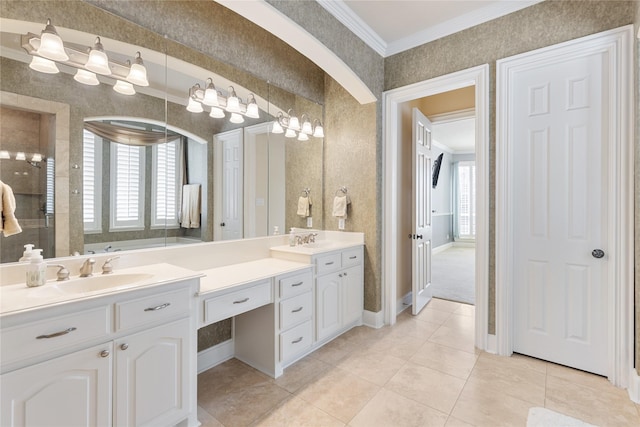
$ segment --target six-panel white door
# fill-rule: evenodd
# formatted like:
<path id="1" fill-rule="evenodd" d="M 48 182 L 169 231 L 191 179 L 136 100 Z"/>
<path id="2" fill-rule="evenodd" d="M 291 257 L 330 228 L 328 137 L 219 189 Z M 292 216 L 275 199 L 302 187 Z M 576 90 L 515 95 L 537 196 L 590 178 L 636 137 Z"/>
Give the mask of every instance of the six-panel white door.
<path id="1" fill-rule="evenodd" d="M 214 140 L 216 155 L 216 169 L 220 171 L 216 173 L 216 189 L 220 197 L 214 197 L 216 205 L 214 212 L 216 226 L 214 230 L 214 240 L 231 240 L 243 238 L 244 187 L 243 174 L 243 134 L 242 129 L 234 130 L 215 135 Z"/>
<path id="2" fill-rule="evenodd" d="M 559 62 L 536 65 L 513 73 L 510 87 L 512 91 L 510 119 L 513 153 L 513 225 L 514 351 L 599 374 L 607 375 L 607 236 L 605 232 L 607 220 L 607 175 L 608 89 L 603 78 L 603 52 L 565 58 Z"/>

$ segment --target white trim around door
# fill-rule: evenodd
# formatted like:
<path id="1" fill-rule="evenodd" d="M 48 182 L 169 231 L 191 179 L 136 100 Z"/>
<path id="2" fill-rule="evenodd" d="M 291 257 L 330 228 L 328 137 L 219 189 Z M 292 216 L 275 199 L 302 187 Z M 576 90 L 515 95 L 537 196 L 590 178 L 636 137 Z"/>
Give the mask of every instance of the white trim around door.
<path id="1" fill-rule="evenodd" d="M 396 306 L 397 248 L 399 239 L 398 220 L 399 171 L 400 167 L 399 160 L 400 104 L 417 99 L 469 86 L 475 86 L 476 148 L 477 222 L 475 287 L 476 291 L 475 344 L 479 349 L 487 349 L 488 311 L 488 250 L 489 190 L 488 186 L 489 168 L 489 65 L 486 64 L 392 90 L 383 93 L 383 133 L 384 137 L 383 158 L 383 242 L 382 246 L 383 302 L 384 318 L 385 324 L 394 324 L 396 319 Z"/>
<path id="2" fill-rule="evenodd" d="M 608 58 L 606 72 L 612 92 L 609 105 L 608 129 L 609 149 L 607 155 L 610 202 L 608 209 L 609 224 L 606 230 L 612 242 L 607 252 L 610 264 L 608 283 L 613 284 L 608 291 L 608 378 L 616 387 L 629 387 L 633 365 L 634 324 L 633 317 L 634 302 L 633 291 L 633 172 L 632 67 L 633 25 L 581 38 L 497 61 L 497 72 L 496 197 L 496 333 L 498 354 L 509 355 L 513 352 L 513 218 L 512 144 L 509 117 L 511 98 L 510 76 L 518 70 L 534 68 L 555 63 L 558 59 L 601 52 Z"/>

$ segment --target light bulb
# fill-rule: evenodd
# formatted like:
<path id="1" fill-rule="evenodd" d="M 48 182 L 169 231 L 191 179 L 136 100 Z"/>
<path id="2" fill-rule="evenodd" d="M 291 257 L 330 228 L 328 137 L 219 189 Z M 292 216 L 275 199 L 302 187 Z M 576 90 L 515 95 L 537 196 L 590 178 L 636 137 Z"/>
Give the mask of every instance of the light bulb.
<path id="1" fill-rule="evenodd" d="M 121 80 L 118 80 L 114 86 L 113 89 L 117 92 L 124 95 L 133 95 L 136 93 L 134 88 L 132 84 Z"/>
<path id="2" fill-rule="evenodd" d="M 69 58 L 64 48 L 63 42 L 52 24 L 50 19 L 48 19 L 45 29 L 41 32 L 40 45 L 37 51 L 38 55 L 51 60 L 58 61 L 68 61 Z"/>
<path id="3" fill-rule="evenodd" d="M 54 62 L 48 59 L 43 58 L 36 56 L 34 56 L 29 64 L 29 68 L 41 72 L 50 74 L 54 74 L 59 73 L 59 70 Z"/>
<path id="4" fill-rule="evenodd" d="M 109 67 L 108 58 L 104 50 L 99 37 L 97 37 L 94 47 L 90 50 L 88 62 L 84 65 L 87 69 L 98 74 L 106 75 L 110 75 L 111 71 Z"/>
<path id="5" fill-rule="evenodd" d="M 87 85 L 99 85 L 99 82 L 97 78 L 96 74 L 86 70 L 79 69 L 74 76 L 74 80 L 80 83 Z"/>
<path id="6" fill-rule="evenodd" d="M 126 78 L 127 81 L 133 84 L 145 87 L 150 85 L 147 78 L 147 72 L 146 68 L 143 63 L 140 52 L 137 52 L 134 61 Z"/>
<path id="7" fill-rule="evenodd" d="M 230 118 L 230 122 L 238 124 L 244 122 L 244 120 L 243 116 L 237 113 L 232 113 Z"/>
<path id="8" fill-rule="evenodd" d="M 217 107 L 212 107 L 209 116 L 213 118 L 224 118 L 225 116 L 224 112 L 221 108 Z"/>
<path id="9" fill-rule="evenodd" d="M 193 97 L 189 97 L 188 102 L 187 111 L 194 113 L 202 113 L 204 110 L 201 104 L 194 99 Z"/>

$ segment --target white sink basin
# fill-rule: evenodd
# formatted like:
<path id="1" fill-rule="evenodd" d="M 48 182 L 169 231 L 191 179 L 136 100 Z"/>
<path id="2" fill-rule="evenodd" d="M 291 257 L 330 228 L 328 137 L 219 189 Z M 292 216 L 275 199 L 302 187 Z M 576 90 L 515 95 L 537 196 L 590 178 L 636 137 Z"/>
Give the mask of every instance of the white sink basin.
<path id="1" fill-rule="evenodd" d="M 326 240 L 320 240 L 322 241 L 317 241 L 312 243 L 308 243 L 301 245 L 302 247 L 311 248 L 327 248 L 333 246 L 335 246 L 335 242 Z"/>
<path id="2" fill-rule="evenodd" d="M 94 276 L 83 278 L 75 278 L 69 281 L 63 282 L 56 282 L 55 287 L 65 293 L 85 293 L 99 291 L 131 285 L 151 279 L 155 275 L 146 273 L 127 273 L 123 274 L 115 274 Z"/>

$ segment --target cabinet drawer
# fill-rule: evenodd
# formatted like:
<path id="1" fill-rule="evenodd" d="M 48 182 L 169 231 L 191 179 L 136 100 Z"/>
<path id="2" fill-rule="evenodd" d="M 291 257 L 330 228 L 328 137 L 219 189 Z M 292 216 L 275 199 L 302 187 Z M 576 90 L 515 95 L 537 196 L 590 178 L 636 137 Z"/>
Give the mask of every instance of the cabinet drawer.
<path id="1" fill-rule="evenodd" d="M 151 323 L 155 324 L 164 320 L 175 318 L 181 315 L 185 315 L 189 313 L 191 294 L 190 289 L 187 288 L 144 297 L 120 303 L 116 303 L 116 331 L 129 329 Z"/>
<path id="2" fill-rule="evenodd" d="M 341 253 L 333 253 L 317 257 L 316 262 L 317 274 L 320 275 L 330 272 L 335 271 L 341 267 Z"/>
<path id="3" fill-rule="evenodd" d="M 305 293 L 280 302 L 280 330 L 282 331 L 305 320 L 310 319 L 312 315 L 313 307 L 312 292 L 310 291 Z"/>
<path id="4" fill-rule="evenodd" d="M 245 289 L 229 293 L 221 296 L 208 299 L 204 301 L 204 321 L 206 325 L 221 320 L 229 318 L 272 302 L 272 296 L 271 281 L 267 280 Z"/>
<path id="5" fill-rule="evenodd" d="M 97 308 L 64 316 L 60 316 L 7 329 L 2 329 L 2 344 L 0 354 L 3 365 L 73 346 L 86 341 L 108 337 L 111 332 L 111 305 L 106 305 Z"/>
<path id="6" fill-rule="evenodd" d="M 280 357 L 281 361 L 285 362 L 300 354 L 311 347 L 312 341 L 312 323 L 310 320 L 285 332 L 280 335 L 280 348 L 281 352 Z"/>
<path id="7" fill-rule="evenodd" d="M 279 280 L 279 286 L 280 298 L 284 299 L 310 290 L 312 289 L 312 276 L 311 272 L 306 272 L 298 275 L 285 278 Z"/>
<path id="8" fill-rule="evenodd" d="M 342 267 L 349 267 L 355 265 L 361 264 L 363 260 L 363 252 L 362 248 L 357 248 L 353 249 L 342 251 Z"/>

